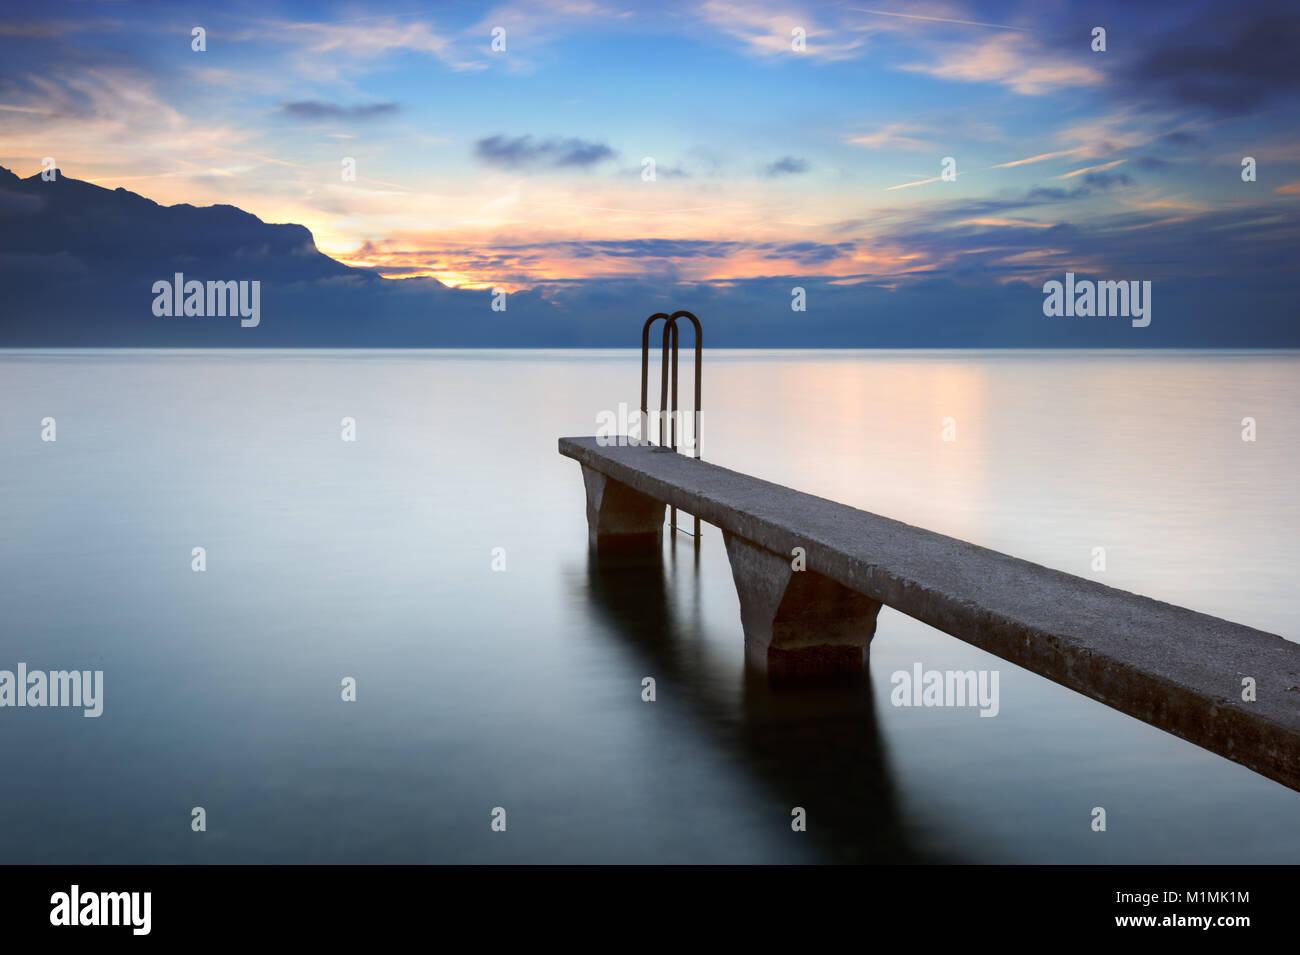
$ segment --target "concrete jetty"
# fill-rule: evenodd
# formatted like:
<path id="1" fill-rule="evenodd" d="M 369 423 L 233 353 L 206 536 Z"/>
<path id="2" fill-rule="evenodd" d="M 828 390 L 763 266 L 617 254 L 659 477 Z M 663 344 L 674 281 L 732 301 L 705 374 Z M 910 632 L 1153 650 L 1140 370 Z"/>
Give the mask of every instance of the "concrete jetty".
<path id="1" fill-rule="evenodd" d="M 604 445 L 595 437 L 560 438 L 558 451 L 582 464 L 590 543 L 596 554 L 661 554 L 665 506 L 673 506 L 721 529 L 739 596 L 747 662 L 779 680 L 818 679 L 861 670 L 882 604 L 1300 791 L 1300 646 L 1275 635 L 1114 588 L 649 445 Z M 1245 678 L 1254 680 L 1254 700 L 1242 699 Z M 806 569 L 795 570 L 794 549 L 803 548 Z"/>

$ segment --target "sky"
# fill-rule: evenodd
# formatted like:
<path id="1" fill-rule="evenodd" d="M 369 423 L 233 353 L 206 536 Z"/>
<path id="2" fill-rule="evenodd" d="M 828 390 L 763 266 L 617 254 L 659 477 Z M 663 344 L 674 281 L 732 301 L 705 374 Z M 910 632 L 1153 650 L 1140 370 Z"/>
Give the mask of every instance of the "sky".
<path id="1" fill-rule="evenodd" d="M 522 289 L 606 281 L 734 283 L 779 277 L 882 290 L 966 274 L 994 283 L 1042 283 L 1069 270 L 1166 284 L 1218 275 L 1241 286 L 1294 291 L 1300 196 L 1300 15 L 1281 3 L 966 3 L 622 2 L 607 0 L 491 4 L 395 2 L 383 5 L 235 0 L 219 4 L 0 0 L 0 164 L 26 177 L 51 156 L 65 175 L 140 193 L 161 203 L 233 204 L 269 222 L 301 222 L 327 255 L 395 277 L 428 276 L 465 289 Z M 1254 159 L 1255 181 L 1243 181 L 1244 158 Z M 194 28 L 202 27 L 206 49 L 195 50 Z"/>

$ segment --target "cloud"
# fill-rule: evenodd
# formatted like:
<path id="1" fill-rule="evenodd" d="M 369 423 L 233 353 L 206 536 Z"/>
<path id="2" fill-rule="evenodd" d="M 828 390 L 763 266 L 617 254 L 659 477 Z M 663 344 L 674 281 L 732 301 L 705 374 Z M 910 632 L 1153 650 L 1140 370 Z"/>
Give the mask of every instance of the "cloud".
<path id="1" fill-rule="evenodd" d="M 367 264 L 386 276 L 457 276 L 456 285 L 471 277 L 483 287 L 499 284 L 520 288 L 551 282 L 585 282 L 610 279 L 705 280 L 729 281 L 738 278 L 778 274 L 840 274 L 861 271 L 854 259 L 859 240 L 824 242 L 812 240 L 786 242 L 766 240 L 635 238 L 537 241 L 522 243 L 494 243 L 488 246 L 458 242 L 443 245 L 437 234 L 369 243 L 350 257 L 350 264 Z"/>
<path id="2" fill-rule="evenodd" d="M 925 178 L 904 183 L 886 187 L 885 191 L 893 191 L 906 188 L 931 184 L 938 182 L 943 181 L 943 176 L 937 176 L 935 177 Z M 958 176 L 963 175 L 963 173 L 958 172 L 953 175 Z"/>
<path id="3" fill-rule="evenodd" d="M 1078 169 L 1053 178 L 1062 179 L 1068 179 L 1083 175 L 1099 172 L 1112 168 L 1125 162 L 1121 159 Z"/>
<path id="4" fill-rule="evenodd" d="M 1121 173 L 1097 172 L 1089 172 L 1084 177 L 1084 183 L 1090 187 L 1103 190 L 1116 186 L 1125 186 L 1133 184 L 1133 180 L 1127 174 Z"/>
<path id="5" fill-rule="evenodd" d="M 950 24 L 976 26 L 1019 32 L 1027 32 L 1024 28 L 1001 24 L 971 20 L 883 11 L 850 7 L 849 10 L 879 16 L 896 17 L 912 20 Z"/>
<path id="6" fill-rule="evenodd" d="M 455 38 L 445 33 L 436 32 L 429 23 L 401 19 L 395 16 L 374 16 L 331 22 L 299 22 L 285 21 L 269 23 L 238 37 L 238 39 L 273 39 L 299 47 L 304 55 L 298 58 L 298 65 L 303 72 L 329 77 L 338 76 L 345 57 L 357 61 L 379 60 L 400 52 L 410 52 L 431 55 L 453 70 L 483 69 L 485 64 L 461 58 Z"/>
<path id="7" fill-rule="evenodd" d="M 1197 108 L 1220 114 L 1244 114 L 1256 111 L 1265 101 L 1300 90 L 1300 59 L 1295 55 L 1300 46 L 1300 18 L 1296 17 L 1293 3 L 1262 3 L 1234 8 L 1230 15 L 1217 9 L 1181 26 L 1162 37 L 1143 42 L 1139 56 L 1122 72 L 1123 96 L 1156 105 Z"/>
<path id="8" fill-rule="evenodd" d="M 87 19 L 59 20 L 52 19 L 44 21 L 29 20 L 25 21 L 15 20 L 0 21 L 0 36 L 9 36 L 30 39 L 41 39 L 60 38 L 79 33 L 95 33 L 120 30 L 122 26 L 121 21 L 105 18 Z"/>
<path id="9" fill-rule="evenodd" d="M 1009 168 L 1027 164 L 1031 164 L 1076 154 L 1081 150 L 1073 149 L 1039 154 L 1028 157 L 994 165 L 992 168 Z"/>
<path id="10" fill-rule="evenodd" d="M 1126 174 L 1103 171 L 1119 164 L 1116 162 L 1077 171 L 1068 175 L 1053 177 L 1057 179 L 1069 179 L 1079 175 L 1083 176 L 1082 184 L 1067 190 L 1059 187 L 1034 187 L 1027 194 L 1027 198 L 1034 202 L 1057 202 L 1085 198 L 1097 192 L 1103 192 L 1115 187 L 1133 185 L 1134 181 Z"/>
<path id="11" fill-rule="evenodd" d="M 1080 186 L 1069 190 L 1057 187 L 1034 187 L 1028 191 L 1027 198 L 1034 202 L 1057 202 L 1086 197 L 1092 192 L 1085 186 Z"/>
<path id="12" fill-rule="evenodd" d="M 101 62 L 89 67 L 83 64 L 53 65 L 25 73 L 10 82 L 0 80 L 8 105 L 22 108 L 0 111 L 0 148 L 18 158 L 53 156 L 69 175 L 87 179 L 111 175 L 114 180 L 192 178 L 191 167 L 183 167 L 183 161 L 216 165 L 229 157 L 229 149 L 241 147 L 252 135 L 251 130 L 224 122 L 220 116 L 190 117 L 175 105 L 173 92 L 163 81 L 146 76 L 139 67 L 114 67 Z"/>
<path id="13" fill-rule="evenodd" d="M 1259 279 L 1281 289 L 1294 289 L 1294 247 L 1300 235 L 1300 213 L 1274 200 L 1265 205 L 1203 206 L 1199 211 L 1171 201 L 1171 197 L 1146 202 L 1128 199 L 1107 215 L 1094 215 L 1092 202 L 1063 206 L 1121 182 L 1110 181 L 1070 188 L 1036 188 L 1019 195 L 1005 193 L 994 199 L 951 199 L 914 206 L 887 220 L 871 236 L 870 245 L 891 248 L 908 267 L 891 275 L 877 271 L 876 277 L 899 283 L 924 281 L 926 276 L 966 276 L 985 282 L 1032 281 L 1068 270 L 1112 276 L 1179 279 L 1170 286 L 1213 276 L 1221 284 L 1244 289 Z M 1206 234 L 1220 235 L 1233 241 L 1205 243 Z M 1195 310 L 1206 317 L 1216 314 L 1202 303 Z M 1041 221 L 1015 222 L 1023 217 L 1051 222 L 1045 229 Z M 1118 174 L 1098 173 L 1108 180 L 1119 180 Z M 1280 324 L 1281 312 L 1264 320 Z"/>
<path id="14" fill-rule="evenodd" d="M 787 243 L 755 243 L 754 248 L 764 251 L 767 258 L 778 260 L 791 259 L 803 265 L 820 265 L 847 256 L 855 250 L 856 243 L 849 241 L 834 243 L 826 243 L 810 241 Z"/>
<path id="15" fill-rule="evenodd" d="M 1023 34 L 1000 34 L 972 43 L 942 45 L 931 62 L 905 64 L 902 69 L 943 79 L 971 83 L 989 83 L 1001 85 L 1023 95 L 1040 95 L 1058 90 L 1099 85 L 1104 81 L 1104 74 L 1093 67 L 1065 60 L 1061 54 L 1047 51 Z"/>
<path id="16" fill-rule="evenodd" d="M 1162 134 L 1149 115 L 1143 115 L 1130 107 L 1117 112 L 1079 121 L 1057 130 L 1054 134 L 1054 139 L 1072 147 L 1072 151 L 1083 158 L 1100 158 L 1118 154 L 1150 144 Z"/>
<path id="17" fill-rule="evenodd" d="M 700 15 L 713 27 L 742 42 L 749 53 L 765 57 L 786 55 L 812 57 L 830 61 L 850 59 L 856 56 L 866 41 L 860 36 L 852 36 L 850 28 L 817 29 L 806 16 L 792 16 L 788 7 L 769 2 L 735 2 L 731 0 L 708 0 L 700 8 Z M 803 30 L 806 43 L 803 52 L 794 52 L 792 44 L 796 29 Z"/>
<path id="18" fill-rule="evenodd" d="M 498 27 L 505 30 L 508 56 L 493 55 L 494 67 L 502 64 L 512 72 L 530 72 L 537 67 L 538 58 L 564 38 L 579 32 L 591 31 L 633 16 L 631 11 L 608 7 L 590 0 L 506 0 L 487 10 L 479 21 L 462 32 L 461 42 L 486 47 L 487 40 Z"/>
<path id="19" fill-rule="evenodd" d="M 807 160 L 792 156 L 786 156 L 767 165 L 764 171 L 764 175 L 770 178 L 778 177 L 784 175 L 794 175 L 806 173 L 810 167 Z"/>
<path id="20" fill-rule="evenodd" d="M 395 102 L 380 102 L 347 106 L 321 101 L 310 100 L 283 103 L 279 109 L 283 114 L 292 118 L 311 121 L 336 120 L 363 121 L 394 114 L 399 111 L 399 105 Z"/>
<path id="21" fill-rule="evenodd" d="M 908 134 L 919 131 L 919 127 L 903 122 L 889 123 L 874 132 L 861 134 L 850 138 L 849 143 L 873 149 L 891 148 L 922 151 L 933 148 L 930 144 Z"/>
<path id="22" fill-rule="evenodd" d="M 559 138 L 535 139 L 530 134 L 511 138 L 498 134 L 478 140 L 475 145 L 475 154 L 484 164 L 512 169 L 542 166 L 557 168 L 589 168 L 616 155 L 615 151 L 603 143 L 575 138 Z"/>

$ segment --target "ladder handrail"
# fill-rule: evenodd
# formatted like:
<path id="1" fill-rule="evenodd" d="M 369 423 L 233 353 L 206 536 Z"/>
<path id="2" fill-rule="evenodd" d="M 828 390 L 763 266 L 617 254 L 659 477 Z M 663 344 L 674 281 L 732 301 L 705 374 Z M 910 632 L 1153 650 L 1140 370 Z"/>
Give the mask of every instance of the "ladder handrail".
<path id="1" fill-rule="evenodd" d="M 678 319 L 684 317 L 690 320 L 694 328 L 694 411 L 693 418 L 694 458 L 700 459 L 701 390 L 702 374 L 702 330 L 700 320 L 692 313 L 685 310 L 679 310 L 667 319 L 672 328 L 672 412 L 673 435 L 672 448 L 676 450 L 675 424 L 678 405 L 678 336 L 676 323 Z"/>
<path id="2" fill-rule="evenodd" d="M 700 458 L 701 395 L 702 387 L 702 328 L 699 319 L 690 311 L 680 310 L 670 315 L 658 311 L 643 322 L 640 403 L 642 439 L 648 441 L 648 403 L 649 339 L 651 327 L 661 318 L 665 321 L 661 350 L 660 445 L 676 450 L 676 415 L 678 408 L 678 319 L 685 318 L 692 323 L 694 330 L 694 403 L 693 424 L 695 443 L 694 457 Z M 671 410 L 671 417 L 666 436 L 664 419 Z M 668 405 L 671 385 L 671 409 Z"/>
<path id="3" fill-rule="evenodd" d="M 679 310 L 670 315 L 660 312 L 651 315 L 643 324 L 642 337 L 640 411 L 641 417 L 641 441 L 649 444 L 648 395 L 649 355 L 649 339 L 651 327 L 660 319 L 665 320 L 661 349 L 661 372 L 659 446 L 677 452 L 676 416 L 678 411 L 679 381 L 678 357 L 679 345 L 678 319 L 688 318 L 694 329 L 694 408 L 693 421 L 694 459 L 700 459 L 701 393 L 702 371 L 702 330 L 700 321 L 692 312 Z M 693 535 L 698 549 L 700 537 L 700 523 L 696 515 Z M 671 511 L 670 526 L 673 531 L 677 531 L 676 510 L 674 506 Z M 668 417 L 670 382 L 671 386 L 671 415 L 666 436 L 664 418 Z"/>
<path id="4" fill-rule="evenodd" d="M 654 322 L 662 318 L 666 323 L 671 320 L 667 313 L 657 312 L 645 320 L 642 331 L 642 349 L 640 407 L 641 417 L 641 440 L 649 444 L 648 393 L 648 366 L 650 329 Z M 666 346 L 663 351 L 661 379 L 661 398 L 660 443 L 663 444 L 663 412 L 666 408 L 667 376 L 668 372 L 667 363 L 668 356 Z M 664 328 L 666 337 L 668 325 Z"/>

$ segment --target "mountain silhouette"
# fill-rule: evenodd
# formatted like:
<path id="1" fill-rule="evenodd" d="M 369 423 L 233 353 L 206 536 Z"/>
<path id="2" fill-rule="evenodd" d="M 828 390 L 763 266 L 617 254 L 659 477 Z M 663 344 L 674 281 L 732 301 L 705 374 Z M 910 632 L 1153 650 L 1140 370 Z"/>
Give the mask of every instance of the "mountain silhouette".
<path id="1" fill-rule="evenodd" d="M 258 278 L 251 272 L 264 271 L 277 279 L 310 280 L 361 273 L 317 251 L 310 231 L 299 224 L 266 224 L 255 216 L 228 204 L 200 208 L 187 204 L 164 206 L 120 187 L 112 190 L 64 176 L 58 169 L 48 182 L 38 174 L 24 180 L 0 166 L 0 212 L 9 227 L 0 234 L 0 254 L 8 256 L 69 256 L 86 268 L 107 270 L 184 268 L 196 264 L 220 278 Z"/>
<path id="2" fill-rule="evenodd" d="M 500 310 L 491 291 L 451 288 L 431 278 L 386 279 L 370 269 L 350 267 L 320 252 L 303 225 L 267 223 L 236 206 L 162 205 L 123 188 L 109 189 L 62 175 L 21 177 L 0 166 L 0 347 L 637 347 L 642 319 L 651 313 L 686 308 L 701 316 L 709 346 L 750 347 L 1003 348 L 1300 347 L 1300 323 L 1294 322 L 1294 278 L 1265 272 L 1228 279 L 1213 272 L 1154 285 L 1154 317 L 1149 328 L 1132 329 L 1128 321 L 1044 318 L 1042 288 L 987 271 L 959 269 L 918 275 L 906 282 L 883 279 L 846 282 L 826 276 L 780 274 L 715 282 L 686 280 L 651 255 L 641 277 L 540 280 L 535 288 L 512 291 Z M 177 296 L 161 296 L 172 308 L 159 311 L 158 283 L 174 283 L 179 272 L 184 287 L 210 283 L 259 283 L 260 318 L 250 328 L 233 312 L 192 315 Z M 791 311 L 792 289 L 806 292 L 806 311 Z"/>
<path id="3" fill-rule="evenodd" d="M 25 179 L 0 166 L 0 346 L 223 347 L 410 347 L 550 344 L 567 336 L 538 318 L 553 309 L 532 292 L 511 295 L 508 312 L 492 312 L 490 292 L 453 289 L 429 278 L 388 281 L 369 269 L 348 267 L 317 250 L 310 230 L 299 224 L 272 224 L 232 205 L 162 205 L 124 188 L 108 189 L 55 172 L 48 180 L 37 174 Z M 156 282 L 173 282 L 178 272 L 185 282 L 259 282 L 261 320 L 255 329 L 242 327 L 238 317 L 159 316 L 154 309 Z"/>

